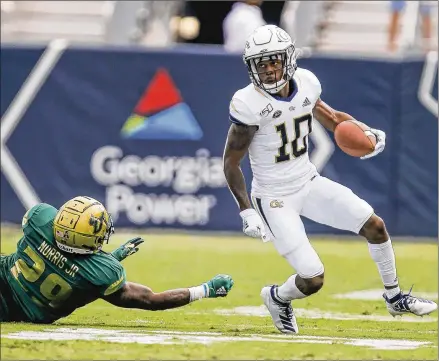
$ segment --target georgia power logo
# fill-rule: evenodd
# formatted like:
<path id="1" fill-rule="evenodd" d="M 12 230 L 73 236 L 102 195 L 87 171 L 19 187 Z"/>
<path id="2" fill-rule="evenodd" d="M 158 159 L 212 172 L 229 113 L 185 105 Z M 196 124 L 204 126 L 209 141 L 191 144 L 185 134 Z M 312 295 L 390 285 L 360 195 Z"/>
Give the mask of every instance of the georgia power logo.
<path id="1" fill-rule="evenodd" d="M 123 126 L 121 133 L 124 138 L 136 139 L 179 140 L 199 140 L 203 137 L 203 133 L 189 106 L 183 101 L 180 93 L 174 84 L 168 72 L 164 69 L 159 69 L 139 100 L 132 113 Z"/>
<path id="2" fill-rule="evenodd" d="M 97 183 L 106 187 L 105 205 L 115 221 L 123 214 L 135 225 L 142 225 L 149 223 L 153 225 L 174 224 L 188 226 L 205 224 L 209 222 L 211 209 L 217 204 L 217 196 L 209 193 L 208 189 L 222 188 L 227 186 L 222 167 L 222 157 L 211 157 L 209 150 L 204 148 L 198 149 L 193 157 L 187 154 L 179 156 L 160 156 L 148 154 L 142 157 L 138 154 L 145 154 L 144 149 L 154 149 L 145 147 L 140 144 L 137 154 L 124 154 L 122 148 L 116 145 L 107 145 L 98 149 L 93 153 L 90 164 L 91 174 Z M 164 69 L 158 69 L 138 101 L 132 113 L 124 123 L 120 132 L 124 141 L 135 140 L 142 140 L 146 142 L 169 141 L 199 141 L 203 136 L 202 130 L 189 107 L 184 101 L 169 73 Z M 141 191 L 141 186 L 149 188 L 147 194 Z M 154 190 L 160 187 L 162 194 Z M 204 187 L 203 194 L 197 192 Z"/>

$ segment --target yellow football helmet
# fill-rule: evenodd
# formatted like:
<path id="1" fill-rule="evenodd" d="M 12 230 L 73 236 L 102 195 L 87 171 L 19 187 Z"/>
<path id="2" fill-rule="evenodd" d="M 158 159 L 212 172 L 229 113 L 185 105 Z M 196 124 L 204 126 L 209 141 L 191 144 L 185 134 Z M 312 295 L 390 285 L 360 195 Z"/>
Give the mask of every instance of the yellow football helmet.
<path id="1" fill-rule="evenodd" d="M 102 248 L 104 241 L 108 242 L 111 235 L 114 231 L 113 221 L 110 215 L 102 204 L 98 201 L 92 198 L 83 196 L 78 196 L 66 202 L 59 210 L 54 221 L 54 234 L 57 245 L 62 251 L 79 254 L 92 254 L 97 252 Z"/>

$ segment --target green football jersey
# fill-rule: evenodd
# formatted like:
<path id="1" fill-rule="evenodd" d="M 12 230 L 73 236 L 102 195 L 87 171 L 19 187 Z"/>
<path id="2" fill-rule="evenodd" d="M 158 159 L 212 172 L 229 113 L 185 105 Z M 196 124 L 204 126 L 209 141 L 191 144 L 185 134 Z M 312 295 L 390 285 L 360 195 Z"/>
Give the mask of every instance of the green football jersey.
<path id="1" fill-rule="evenodd" d="M 2 321 L 14 320 L 19 321 L 28 321 L 40 323 L 49 323 L 68 315 L 78 308 L 102 296 L 109 295 L 120 289 L 126 283 L 126 275 L 123 266 L 112 255 L 102 251 L 91 255 L 77 255 L 64 252 L 57 248 L 53 232 L 53 223 L 58 209 L 43 203 L 35 206 L 26 213 L 23 219 L 22 226 L 24 235 L 18 243 L 16 253 L 2 258 L 0 265 L 0 273 L 3 284 L 5 278 L 12 295 L 6 295 L 0 304 L 8 304 L 8 297 L 12 298 L 16 304 L 9 306 L 16 312 L 1 311 Z M 23 312 L 17 312 L 17 308 Z"/>

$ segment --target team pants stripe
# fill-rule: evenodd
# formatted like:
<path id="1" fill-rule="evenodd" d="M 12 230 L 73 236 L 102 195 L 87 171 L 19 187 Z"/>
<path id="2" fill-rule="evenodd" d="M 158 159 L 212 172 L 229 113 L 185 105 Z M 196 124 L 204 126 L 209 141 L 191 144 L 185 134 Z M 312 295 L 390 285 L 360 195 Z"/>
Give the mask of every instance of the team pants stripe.
<path id="1" fill-rule="evenodd" d="M 253 203 L 256 209 L 260 215 L 264 220 L 269 229 L 273 236 L 274 236 L 274 234 L 267 220 L 263 210 L 262 207 L 261 199 L 260 198 L 252 197 Z"/>

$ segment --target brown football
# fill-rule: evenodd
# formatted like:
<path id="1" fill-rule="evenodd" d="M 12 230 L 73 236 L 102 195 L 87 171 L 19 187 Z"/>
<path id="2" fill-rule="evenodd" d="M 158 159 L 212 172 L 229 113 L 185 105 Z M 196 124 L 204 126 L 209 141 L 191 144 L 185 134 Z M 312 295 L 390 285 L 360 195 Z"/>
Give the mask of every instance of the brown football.
<path id="1" fill-rule="evenodd" d="M 346 120 L 337 125 L 334 134 L 336 142 L 340 149 L 347 154 L 354 157 L 360 157 L 369 154 L 374 150 L 376 143 L 376 137 L 372 134 L 368 135 L 364 132 L 370 129 L 367 125 L 355 120 Z"/>

